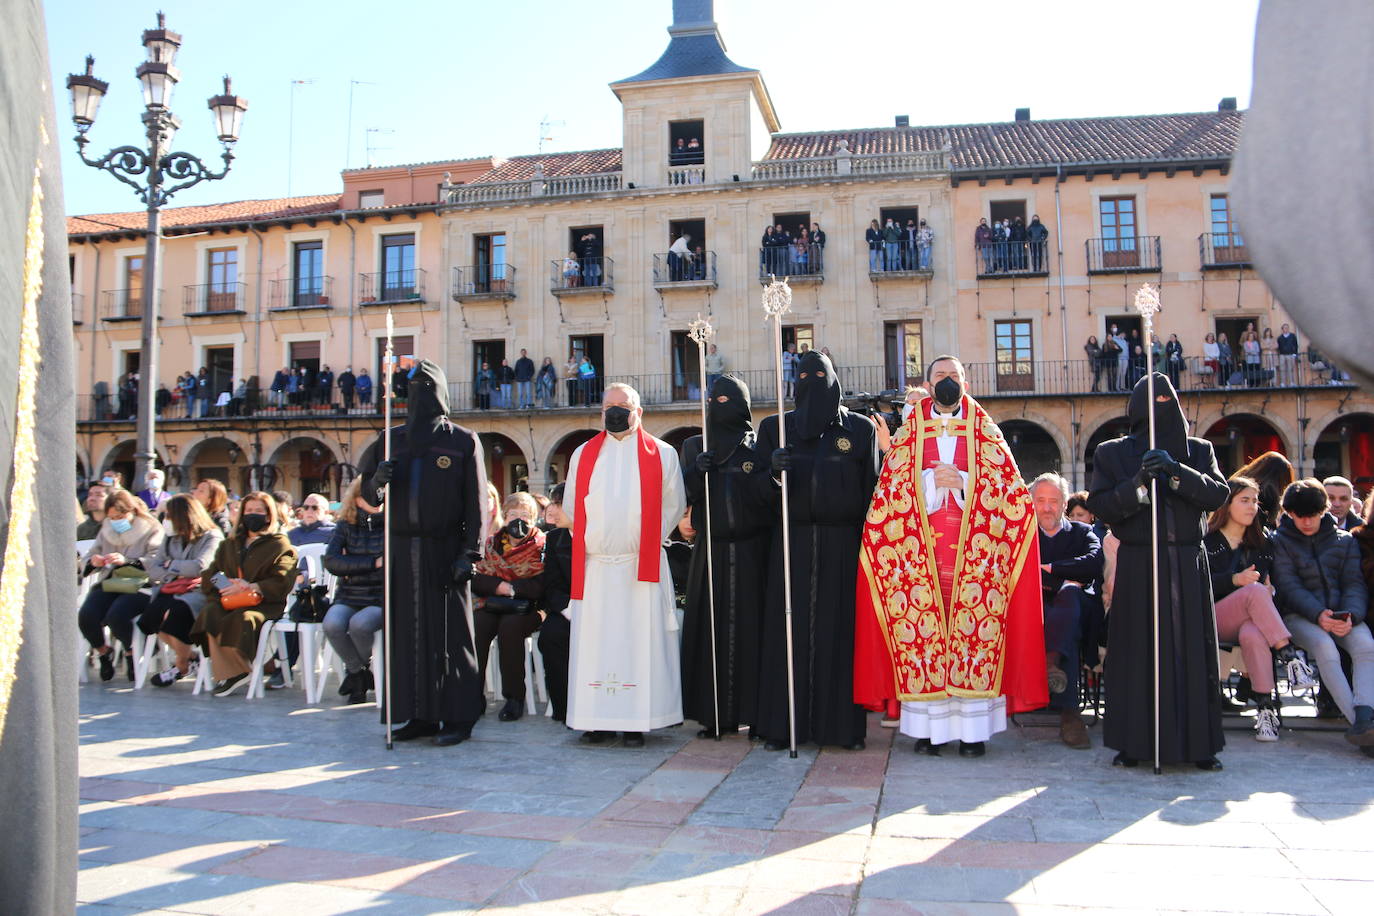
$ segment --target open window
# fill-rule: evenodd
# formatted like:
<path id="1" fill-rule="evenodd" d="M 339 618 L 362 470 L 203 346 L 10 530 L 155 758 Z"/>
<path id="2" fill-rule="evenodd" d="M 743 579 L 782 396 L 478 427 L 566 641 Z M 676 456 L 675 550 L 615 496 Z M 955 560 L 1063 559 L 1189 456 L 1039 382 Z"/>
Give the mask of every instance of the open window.
<path id="1" fill-rule="evenodd" d="M 690 337 L 688 331 L 673 331 L 670 346 L 670 353 L 672 397 L 674 401 L 690 400 L 694 401 L 700 398 L 700 356 L 698 346 Z"/>
<path id="2" fill-rule="evenodd" d="M 700 165 L 704 164 L 704 122 L 699 120 L 669 122 L 669 166 Z"/>
<path id="3" fill-rule="evenodd" d="M 1014 223 L 1018 218 L 1024 223 L 1026 219 L 1026 201 L 1019 199 L 1014 200 L 994 201 L 989 202 L 989 217 L 991 222 L 996 223 L 1008 218 Z"/>

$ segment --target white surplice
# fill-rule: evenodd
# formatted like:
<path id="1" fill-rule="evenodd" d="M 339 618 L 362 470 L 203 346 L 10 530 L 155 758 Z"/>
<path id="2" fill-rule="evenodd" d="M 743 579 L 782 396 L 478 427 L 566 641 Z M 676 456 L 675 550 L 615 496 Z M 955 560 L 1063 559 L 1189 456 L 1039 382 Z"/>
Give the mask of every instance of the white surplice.
<path id="1" fill-rule="evenodd" d="M 655 533 L 659 543 L 659 582 L 637 581 L 641 521 L 638 439 L 633 433 L 620 440 L 607 435 L 592 472 L 584 502 L 586 562 L 583 599 L 570 601 L 571 633 L 567 725 L 578 730 L 645 731 L 682 722 L 679 629 L 670 570 L 661 542 L 680 522 L 687 506 L 677 452 L 668 444 L 656 439 L 662 475 L 661 531 Z M 567 473 L 563 509 L 574 524 L 578 505 L 577 480 L 585 445 L 574 451 Z"/>

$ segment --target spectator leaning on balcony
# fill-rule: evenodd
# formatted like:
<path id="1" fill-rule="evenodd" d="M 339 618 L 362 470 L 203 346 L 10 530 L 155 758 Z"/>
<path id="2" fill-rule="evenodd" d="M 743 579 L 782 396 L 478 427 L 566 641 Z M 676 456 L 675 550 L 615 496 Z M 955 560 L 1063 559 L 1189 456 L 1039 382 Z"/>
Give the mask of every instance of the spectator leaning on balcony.
<path id="1" fill-rule="evenodd" d="M 534 406 L 533 383 L 535 372 L 535 365 L 525 349 L 521 349 L 519 358 L 516 362 L 514 369 L 514 377 L 517 384 L 518 405 L 520 409 L 530 409 Z"/>
<path id="2" fill-rule="evenodd" d="M 288 385 L 288 371 L 285 367 L 275 372 L 269 389 L 271 406 L 278 408 L 284 407 L 286 400 L 286 392 Z"/>
<path id="3" fill-rule="evenodd" d="M 913 270 L 916 266 L 916 252 L 918 228 L 914 219 L 908 218 L 905 225 L 902 229 L 900 263 L 903 270 Z"/>
<path id="4" fill-rule="evenodd" d="M 343 406 L 347 410 L 351 410 L 354 405 L 354 399 L 356 380 L 350 365 L 338 377 L 337 381 Z"/>
<path id="5" fill-rule="evenodd" d="M 1039 215 L 1033 215 L 1030 225 L 1026 228 L 1026 233 L 1029 244 L 1032 270 L 1037 273 L 1048 270 L 1047 243 L 1049 235 L 1049 230 L 1040 220 Z"/>
<path id="6" fill-rule="evenodd" d="M 581 266 L 577 258 L 575 250 L 569 250 L 561 265 L 562 289 L 578 287 L 581 273 Z"/>
<path id="7" fill-rule="evenodd" d="M 692 256 L 690 245 L 691 237 L 689 233 L 684 233 L 671 243 L 667 256 L 669 271 L 669 280 L 678 281 L 685 279 Z"/>
<path id="8" fill-rule="evenodd" d="M 1122 333 L 1117 325 L 1112 324 L 1109 336 L 1113 346 L 1107 348 L 1114 356 L 1116 361 L 1115 370 L 1115 385 L 1112 390 L 1117 391 L 1126 389 L 1126 376 L 1130 353 L 1128 338 Z"/>
<path id="9" fill-rule="evenodd" d="M 1349 533 L 1339 528 L 1334 517 L 1329 516 L 1327 495 L 1320 482 L 1309 478 L 1291 483 L 1281 499 L 1285 514 L 1274 537 L 1273 581 L 1277 590 L 1277 602 L 1293 640 L 1315 660 L 1322 676 L 1323 689 L 1330 692 L 1337 706 L 1351 723 L 1345 738 L 1371 757 L 1374 752 L 1374 706 L 1374 639 L 1365 621 L 1368 609 L 1368 592 L 1361 570 L 1359 545 Z M 1352 658 L 1353 688 L 1341 669 L 1340 649 Z"/>
<path id="10" fill-rule="evenodd" d="M 879 221 L 874 218 L 865 233 L 865 238 L 869 253 L 869 273 L 878 273 L 882 268 L 882 258 L 883 234 Z"/>
<path id="11" fill-rule="evenodd" d="M 590 359 L 589 355 L 583 354 L 578 364 L 578 377 L 580 388 L 581 402 L 589 406 L 594 405 L 595 401 L 597 384 L 597 369 Z"/>
<path id="12" fill-rule="evenodd" d="M 1287 323 L 1281 325 L 1280 334 L 1277 339 L 1278 373 L 1278 384 L 1290 386 L 1296 384 L 1296 369 L 1297 359 L 1300 349 L 1298 338 Z"/>
<path id="13" fill-rule="evenodd" d="M 106 589 L 116 571 L 131 567 L 135 570 L 150 570 L 164 536 L 163 528 L 151 515 L 142 501 L 125 490 L 117 489 L 108 494 L 105 506 L 106 515 L 95 541 L 85 556 L 85 574 L 98 573 L 98 582 L 88 593 L 78 612 L 78 623 L 82 634 L 99 656 L 101 681 L 110 681 L 114 675 L 113 649 L 106 643 L 105 627 L 109 627 L 112 635 L 122 643 L 129 679 L 133 680 L 132 643 L 132 622 L 142 613 L 148 602 L 148 597 L 136 591 L 116 588 L 114 582 Z"/>
<path id="14" fill-rule="evenodd" d="M 365 703 L 367 693 L 375 684 L 370 667 L 375 633 L 382 628 L 384 530 L 382 511 L 361 497 L 362 477 L 355 477 L 345 493 L 339 520 L 333 529 L 323 561 L 324 568 L 338 578 L 333 602 L 322 623 L 326 638 L 344 664 L 345 675 L 338 691 L 351 704 Z"/>
<path id="15" fill-rule="evenodd" d="M 210 407 L 214 397 L 213 389 L 207 368 L 201 367 L 196 379 L 196 398 L 199 404 L 193 416 L 204 417 L 209 415 Z"/>
<path id="16" fill-rule="evenodd" d="M 900 269 L 900 246 L 902 234 L 900 229 L 891 217 L 887 218 L 882 230 L 884 247 L 884 270 L 893 271 Z"/>
<path id="17" fill-rule="evenodd" d="M 1209 377 L 1213 386 L 1221 384 L 1221 372 L 1220 349 L 1214 334 L 1209 332 L 1205 335 L 1202 347 L 1203 360 L 1201 374 Z"/>

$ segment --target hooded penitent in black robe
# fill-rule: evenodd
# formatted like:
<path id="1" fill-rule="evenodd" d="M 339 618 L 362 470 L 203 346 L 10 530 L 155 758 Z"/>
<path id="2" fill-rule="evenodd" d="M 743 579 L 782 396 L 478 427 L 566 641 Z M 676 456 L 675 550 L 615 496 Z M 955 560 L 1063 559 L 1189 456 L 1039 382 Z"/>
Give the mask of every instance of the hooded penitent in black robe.
<path id="1" fill-rule="evenodd" d="M 1174 388 L 1165 376 L 1154 373 L 1156 444 L 1178 462 L 1177 472 L 1157 478 L 1159 523 L 1160 653 L 1160 761 L 1166 763 L 1207 761 L 1223 748 L 1216 637 L 1209 569 L 1203 542 L 1207 515 L 1225 501 L 1229 492 L 1208 441 L 1186 436 L 1186 422 Z M 1148 448 L 1148 379 L 1141 379 L 1132 391 L 1127 412 L 1133 426 L 1129 435 L 1099 444 L 1094 454 L 1094 472 L 1088 507 L 1120 539 L 1113 604 L 1109 613 L 1104 743 L 1132 760 L 1152 760 L 1154 676 L 1152 647 L 1151 524 L 1149 508 L 1140 495 L 1142 460 Z"/>
<path id="2" fill-rule="evenodd" d="M 759 668 L 759 630 L 763 613 L 764 581 L 772 523 L 769 508 L 760 502 L 757 476 L 768 472 L 769 455 L 755 450 L 749 390 L 743 381 L 728 375 L 717 378 L 711 388 L 707 411 L 707 438 L 713 466 L 709 472 L 710 508 L 706 507 L 706 477 L 695 464 L 704 444 L 701 435 L 687 439 L 682 448 L 686 492 L 696 537 L 692 552 L 682 644 L 683 712 L 714 735 L 716 692 L 712 688 L 712 637 L 709 614 L 711 598 L 707 577 L 707 543 L 711 544 L 715 610 L 715 665 L 722 735 L 737 730 L 740 725 L 752 723 L 757 707 L 757 684 Z"/>
<path id="3" fill-rule="evenodd" d="M 797 741 L 850 747 L 864 739 L 866 728 L 864 709 L 853 701 L 855 598 L 860 538 L 879 470 L 876 430 L 868 420 L 841 407 L 841 390 L 828 357 L 812 351 L 800 358 L 794 410 L 786 413 L 786 437 L 792 465 L 788 473 Z M 776 525 L 771 540 L 764 622 L 756 732 L 774 745 L 786 745 L 789 737 L 780 488 L 769 471 L 759 480 L 758 493 L 770 503 L 770 522 Z M 779 444 L 776 414 L 761 421 L 755 452 L 768 457 Z"/>
<path id="4" fill-rule="evenodd" d="M 472 601 L 469 586 L 472 565 L 481 557 L 486 486 L 481 446 L 475 433 L 449 421 L 446 376 L 436 364 L 424 359 L 417 364 L 408 385 L 407 423 L 391 429 L 393 476 L 385 501 L 391 527 L 391 654 L 390 690 L 394 721 L 418 720 L 466 730 L 483 714 L 485 704 L 473 637 Z M 360 469 L 363 498 L 380 507 L 384 497 L 377 492 L 372 477 L 384 454 L 380 435 L 363 459 Z"/>

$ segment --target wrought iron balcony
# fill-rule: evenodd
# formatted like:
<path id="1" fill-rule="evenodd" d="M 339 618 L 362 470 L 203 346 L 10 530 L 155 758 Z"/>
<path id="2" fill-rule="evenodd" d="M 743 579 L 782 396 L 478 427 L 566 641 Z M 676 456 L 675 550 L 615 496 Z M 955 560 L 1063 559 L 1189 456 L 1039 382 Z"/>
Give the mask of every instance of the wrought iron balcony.
<path id="1" fill-rule="evenodd" d="M 1251 267 L 1251 262 L 1247 245 L 1239 232 L 1229 233 L 1204 233 L 1199 236 L 1200 259 L 1202 269 L 1235 269 Z"/>
<path id="2" fill-rule="evenodd" d="M 1136 236 L 1134 237 L 1094 238 L 1085 241 L 1088 269 L 1088 273 L 1112 273 L 1157 272 L 1161 271 L 1161 255 L 1160 236 Z"/>
<path id="3" fill-rule="evenodd" d="M 761 283 L 769 283 L 772 277 L 788 277 L 790 283 L 824 282 L 824 246 L 813 244 L 802 246 L 792 244 L 781 246 L 764 246 L 759 248 L 759 279 Z"/>
<path id="4" fill-rule="evenodd" d="M 453 268 L 452 298 L 456 301 L 492 299 L 502 300 L 516 298 L 516 267 L 508 264 L 479 264 Z"/>
<path id="5" fill-rule="evenodd" d="M 245 285 L 237 282 L 221 282 L 208 284 L 188 285 L 183 287 L 183 314 L 187 316 L 201 316 L 243 313 L 244 293 Z"/>
<path id="6" fill-rule="evenodd" d="M 332 308 L 332 276 L 308 276 L 270 280 L 269 309 L 275 311 L 304 310 Z"/>
<path id="7" fill-rule="evenodd" d="M 143 288 L 129 288 L 123 289 L 105 290 L 101 292 L 100 317 L 102 321 L 113 322 L 141 320 L 143 314 L 144 292 Z"/>
<path id="8" fill-rule="evenodd" d="M 925 279 L 933 276 L 933 243 L 924 247 L 914 241 L 907 240 L 895 243 L 890 247 L 885 243 L 880 250 L 867 252 L 869 276 L 871 281 L 918 278 Z"/>
<path id="9" fill-rule="evenodd" d="M 376 306 L 392 304 L 423 304 L 425 300 L 424 288 L 425 278 L 425 270 L 417 268 L 360 274 L 359 301 L 360 306 Z"/>
<path id="10" fill-rule="evenodd" d="M 572 295 L 585 292 L 594 293 L 607 293 L 613 291 L 613 260 L 607 257 L 556 259 L 550 262 L 550 289 L 556 295 Z"/>
<path id="11" fill-rule="evenodd" d="M 686 256 L 680 256 L 672 252 L 653 254 L 653 285 L 657 288 L 678 288 L 709 287 L 713 288 L 717 285 L 716 256 L 714 251 L 699 250 Z"/>
<path id="12" fill-rule="evenodd" d="M 975 242 L 974 248 L 979 279 L 1015 276 L 1042 277 L 1049 275 L 1049 248 L 1047 240 L 1038 242 L 1004 241 L 979 244 Z"/>

